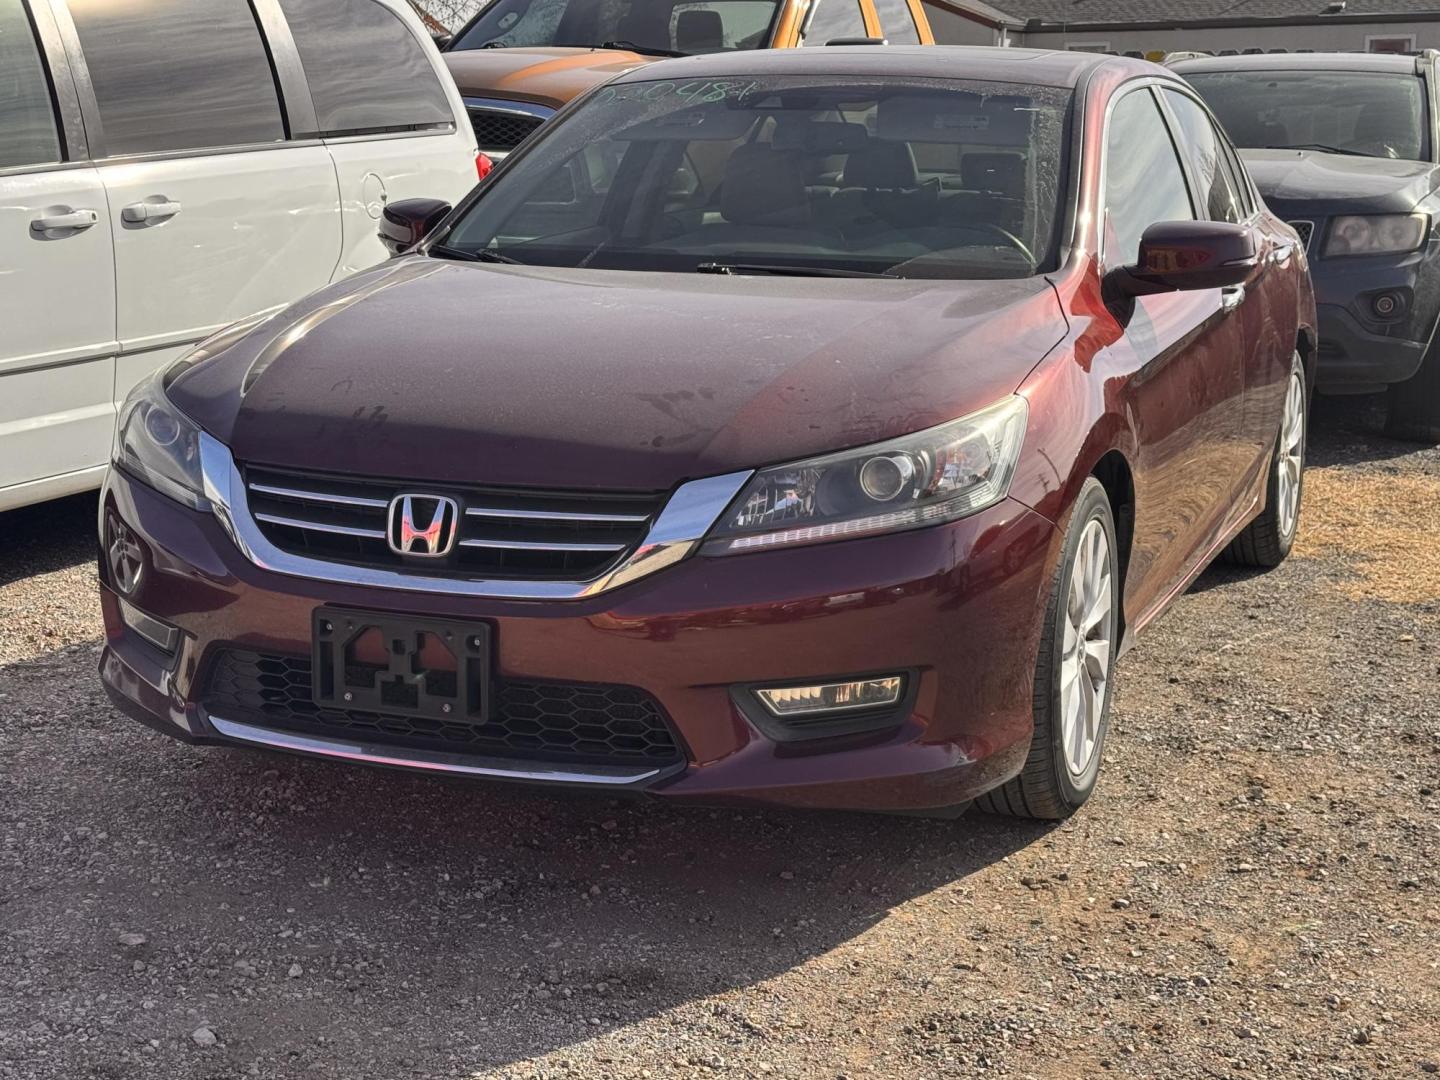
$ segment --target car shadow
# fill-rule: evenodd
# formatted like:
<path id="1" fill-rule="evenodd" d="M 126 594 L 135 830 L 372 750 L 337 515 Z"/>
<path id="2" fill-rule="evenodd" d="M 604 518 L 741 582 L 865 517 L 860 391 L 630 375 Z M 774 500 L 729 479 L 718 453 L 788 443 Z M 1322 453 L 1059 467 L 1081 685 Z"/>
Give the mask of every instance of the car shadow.
<path id="1" fill-rule="evenodd" d="M 667 806 L 660 801 L 462 781 L 239 749 L 187 747 L 123 719 L 108 706 L 93 672 L 96 644 L 0 668 L 0 687 L 43 677 L 33 702 L 63 713 L 66 722 L 8 733 L 0 776 L 27 777 L 26 835 L 20 849 L 0 880 L 13 933 L 94 939 L 82 898 L 103 878 L 106 925 L 146 934 L 143 957 L 153 988 L 130 993 L 114 1030 L 132 1040 L 161 1025 L 190 1032 L 195 1003 L 173 985 L 208 991 L 202 1018 L 223 1035 L 225 1059 L 237 1068 L 257 1058 L 332 1075 L 400 1075 L 441 1049 L 434 1023 L 406 1025 L 408 1009 L 435 1009 L 444 1014 L 444 1061 L 425 1075 L 459 1078 L 541 1056 L 691 1002 L 763 982 L 843 948 L 848 964 L 869 963 L 863 947 L 845 948 L 901 904 L 939 889 L 955 893 L 950 903 L 971 903 L 965 877 L 1045 838 L 1053 826 L 968 815 L 958 822 L 851 814 Z M 111 836 L 89 863 L 53 863 L 36 838 L 87 830 Z M 65 954 L 89 960 L 115 950 L 113 933 Z M 80 968 L 54 972 L 61 985 L 96 987 Z M 386 1032 L 343 1058 L 356 1030 Z M 236 955 L 256 965 L 259 984 L 231 970 Z M 128 979 L 131 956 L 115 959 Z"/>
<path id="2" fill-rule="evenodd" d="M 1407 456 L 1425 448 L 1426 444 L 1389 439 L 1384 434 L 1386 398 L 1383 394 L 1331 396 L 1316 394 L 1312 401 L 1307 462 L 1308 468 L 1371 462 L 1383 462 Z"/>
<path id="3" fill-rule="evenodd" d="M 0 513 L 0 536 L 3 540 L 3 550 L 0 554 L 0 586 L 31 576 L 61 570 L 95 560 L 97 551 L 96 530 L 98 499 L 95 493 L 86 493 Z"/>

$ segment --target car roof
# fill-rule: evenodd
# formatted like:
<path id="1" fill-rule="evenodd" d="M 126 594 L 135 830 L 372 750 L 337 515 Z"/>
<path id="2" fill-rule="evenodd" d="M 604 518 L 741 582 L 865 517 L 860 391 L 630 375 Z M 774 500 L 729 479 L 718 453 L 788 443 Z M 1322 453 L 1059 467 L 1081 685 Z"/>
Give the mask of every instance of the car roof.
<path id="1" fill-rule="evenodd" d="M 1170 66 L 1171 71 L 1183 75 L 1204 72 L 1238 71 L 1335 70 L 1376 71 L 1412 74 L 1416 72 L 1419 57 L 1394 54 L 1348 53 L 1339 52 L 1329 53 L 1310 53 L 1260 54 L 1214 57 L 1179 61 Z"/>
<path id="2" fill-rule="evenodd" d="M 1100 67 L 1116 67 L 1139 74 L 1168 75 L 1167 70 L 1145 61 L 1092 53 L 985 46 L 902 46 L 860 45 L 794 49 L 734 51 L 663 60 L 618 77 L 614 83 L 685 79 L 765 77 L 795 75 L 967 79 L 1073 88 L 1090 72 Z"/>

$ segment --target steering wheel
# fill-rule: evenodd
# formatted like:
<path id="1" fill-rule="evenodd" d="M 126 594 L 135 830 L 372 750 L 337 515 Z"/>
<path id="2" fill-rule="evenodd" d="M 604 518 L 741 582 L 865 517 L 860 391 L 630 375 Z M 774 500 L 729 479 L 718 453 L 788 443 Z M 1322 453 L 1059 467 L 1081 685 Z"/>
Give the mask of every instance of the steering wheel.
<path id="1" fill-rule="evenodd" d="M 1021 253 L 1032 266 L 1036 264 L 1035 257 L 1027 245 L 1018 237 L 1004 227 L 987 222 L 946 225 L 942 227 L 984 233 L 996 234 Z"/>

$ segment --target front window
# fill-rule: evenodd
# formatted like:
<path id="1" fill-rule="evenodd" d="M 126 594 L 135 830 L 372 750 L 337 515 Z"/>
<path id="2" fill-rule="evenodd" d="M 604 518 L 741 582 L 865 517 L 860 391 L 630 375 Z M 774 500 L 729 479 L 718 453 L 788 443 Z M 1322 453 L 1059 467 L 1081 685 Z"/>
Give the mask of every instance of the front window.
<path id="1" fill-rule="evenodd" d="M 780 6 L 778 0 L 494 0 L 451 46 L 452 50 L 513 47 L 607 47 L 661 55 L 682 55 L 762 48 L 767 44 Z"/>
<path id="2" fill-rule="evenodd" d="M 1071 92 L 1043 87 L 956 81 L 863 83 L 791 78 L 630 82 L 604 87 L 511 165 L 438 242 L 437 254 L 552 266 L 676 272 L 872 275 L 966 279 L 1028 276 L 1055 266 Z"/>
<path id="3" fill-rule="evenodd" d="M 1327 70 L 1269 71 L 1196 72 L 1187 79 L 1211 107 L 1236 145 L 1245 148 L 1292 148 L 1417 161 L 1430 160 L 1428 122 L 1423 82 L 1419 76 L 1396 73 Z"/>

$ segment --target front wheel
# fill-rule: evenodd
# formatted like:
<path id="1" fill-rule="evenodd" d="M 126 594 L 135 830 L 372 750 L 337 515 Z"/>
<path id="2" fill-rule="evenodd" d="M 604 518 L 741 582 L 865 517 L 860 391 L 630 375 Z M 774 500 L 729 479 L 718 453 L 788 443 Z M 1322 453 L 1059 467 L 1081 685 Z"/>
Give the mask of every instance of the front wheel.
<path id="1" fill-rule="evenodd" d="M 1018 777 L 976 800 L 980 809 L 1011 816 L 1051 820 L 1066 819 L 1088 800 L 1096 784 L 1108 725 L 1114 660 L 1118 641 L 1120 588 L 1115 527 L 1111 506 L 1103 486 L 1093 477 L 1086 480 L 1072 516 L 1051 589 L 1037 662 L 1033 698 L 1034 732 L 1027 762 Z"/>
<path id="2" fill-rule="evenodd" d="M 1270 569 L 1279 566 L 1289 555 L 1297 535 L 1303 492 L 1303 481 L 1308 432 L 1308 389 L 1303 364 L 1298 354 L 1293 358 L 1279 433 L 1272 456 L 1266 504 L 1261 512 L 1226 548 L 1223 558 L 1232 564 Z"/>

